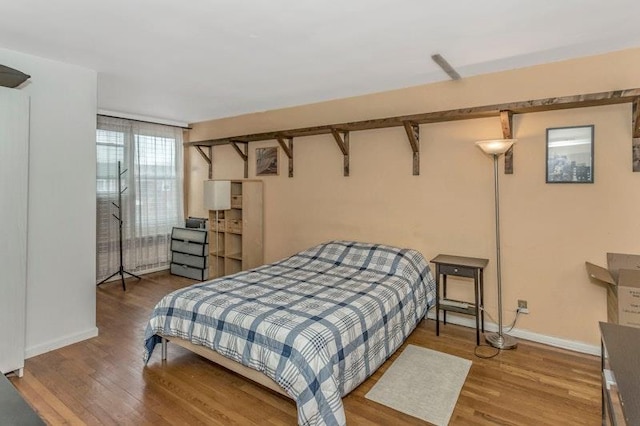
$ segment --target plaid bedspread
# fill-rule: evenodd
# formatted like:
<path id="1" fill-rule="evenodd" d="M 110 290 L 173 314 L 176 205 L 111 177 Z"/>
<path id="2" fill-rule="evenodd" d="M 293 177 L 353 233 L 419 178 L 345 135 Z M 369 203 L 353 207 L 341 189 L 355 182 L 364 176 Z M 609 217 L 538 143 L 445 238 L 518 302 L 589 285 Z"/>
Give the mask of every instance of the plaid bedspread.
<path id="1" fill-rule="evenodd" d="M 195 344 L 206 346 L 227 357 L 264 373 L 275 381 L 296 401 L 299 425 L 344 425 L 346 421 L 341 398 L 365 380 L 399 347 L 425 315 L 435 298 L 435 284 L 426 259 L 417 251 L 381 245 L 341 241 L 334 241 L 306 250 L 281 261 L 179 290 L 165 296 L 155 307 L 146 329 L 144 358 L 146 363 L 160 338 L 156 334 L 179 337 Z"/>

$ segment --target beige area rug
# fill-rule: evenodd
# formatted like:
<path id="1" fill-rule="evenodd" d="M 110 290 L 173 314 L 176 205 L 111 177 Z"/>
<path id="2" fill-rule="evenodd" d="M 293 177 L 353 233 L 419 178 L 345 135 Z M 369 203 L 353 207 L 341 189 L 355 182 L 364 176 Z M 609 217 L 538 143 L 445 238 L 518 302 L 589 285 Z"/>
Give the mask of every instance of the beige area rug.
<path id="1" fill-rule="evenodd" d="M 408 345 L 375 385 L 365 396 L 366 398 L 439 426 L 448 424 L 456 404 L 460 392 L 472 363 L 470 360 L 412 345 Z"/>

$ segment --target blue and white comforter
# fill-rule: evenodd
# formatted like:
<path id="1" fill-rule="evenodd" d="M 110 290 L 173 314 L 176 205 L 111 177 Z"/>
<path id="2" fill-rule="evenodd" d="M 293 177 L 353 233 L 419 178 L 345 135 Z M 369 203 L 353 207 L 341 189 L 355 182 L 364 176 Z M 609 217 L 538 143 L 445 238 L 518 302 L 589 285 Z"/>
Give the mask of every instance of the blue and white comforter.
<path id="1" fill-rule="evenodd" d="M 149 359 L 155 345 L 161 340 L 156 334 L 177 337 L 208 347 L 225 356 L 264 373 L 275 381 L 296 401 L 299 425 L 344 425 L 346 421 L 341 398 L 355 388 L 374 372 L 403 342 L 426 314 L 435 297 L 435 284 L 425 258 L 417 251 L 381 245 L 341 241 L 336 241 L 317 246 L 278 262 L 176 291 L 166 296 L 156 305 L 145 333 L 145 362 Z"/>

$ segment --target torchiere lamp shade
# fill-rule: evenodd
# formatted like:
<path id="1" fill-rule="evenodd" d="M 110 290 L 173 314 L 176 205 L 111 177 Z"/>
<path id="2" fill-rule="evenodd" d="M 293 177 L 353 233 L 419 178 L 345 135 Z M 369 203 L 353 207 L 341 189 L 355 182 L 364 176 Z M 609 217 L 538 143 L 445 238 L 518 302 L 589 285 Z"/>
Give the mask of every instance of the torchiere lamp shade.
<path id="1" fill-rule="evenodd" d="M 491 155 L 500 155 L 505 153 L 516 141 L 516 139 L 495 139 L 491 140 L 482 140 L 475 143 L 484 153 Z"/>
<path id="2" fill-rule="evenodd" d="M 231 208 L 231 181 L 225 180 L 205 180 L 204 184 L 203 205 L 206 210 L 211 210 L 215 211 L 220 210 L 227 210 Z"/>

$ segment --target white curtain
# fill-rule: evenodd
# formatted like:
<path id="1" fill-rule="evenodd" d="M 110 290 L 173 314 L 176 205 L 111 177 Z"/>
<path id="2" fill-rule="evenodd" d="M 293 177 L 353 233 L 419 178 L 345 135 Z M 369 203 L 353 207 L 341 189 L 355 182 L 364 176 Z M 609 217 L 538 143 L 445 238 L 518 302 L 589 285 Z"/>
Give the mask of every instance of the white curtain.
<path id="1" fill-rule="evenodd" d="M 170 237 L 172 226 L 184 226 L 182 170 L 182 132 L 179 128 L 103 116 L 98 116 L 97 125 L 97 280 L 101 281 L 119 270 L 119 221 L 113 216 L 118 214 L 118 162 L 121 162 L 122 203 L 120 213 L 123 223 L 123 250 L 124 270 L 138 274 L 161 269 L 170 263 Z"/>

